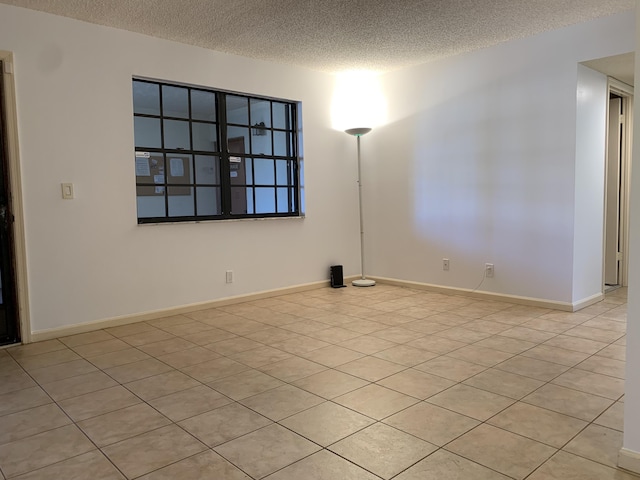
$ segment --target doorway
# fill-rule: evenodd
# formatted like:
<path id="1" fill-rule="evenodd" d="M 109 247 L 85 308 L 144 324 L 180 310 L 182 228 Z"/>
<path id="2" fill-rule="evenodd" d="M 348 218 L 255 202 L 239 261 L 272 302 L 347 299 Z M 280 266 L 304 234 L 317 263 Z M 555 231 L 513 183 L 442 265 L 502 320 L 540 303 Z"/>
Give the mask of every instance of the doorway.
<path id="1" fill-rule="evenodd" d="M 631 154 L 631 132 L 633 89 L 627 85 L 614 79 L 609 79 L 609 93 L 607 127 L 605 202 L 604 243 L 604 292 L 620 286 L 627 286 L 628 280 L 628 219 L 629 181 Z"/>
<path id="2" fill-rule="evenodd" d="M 13 228 L 14 217 L 12 211 L 9 172 L 8 166 L 9 162 L 7 118 L 7 112 L 6 108 L 7 98 L 4 86 L 4 82 L 0 82 L 0 345 L 4 345 L 21 342 L 16 292 Z M 0 72 L 6 72 L 6 67 L 4 61 L 0 60 Z"/>

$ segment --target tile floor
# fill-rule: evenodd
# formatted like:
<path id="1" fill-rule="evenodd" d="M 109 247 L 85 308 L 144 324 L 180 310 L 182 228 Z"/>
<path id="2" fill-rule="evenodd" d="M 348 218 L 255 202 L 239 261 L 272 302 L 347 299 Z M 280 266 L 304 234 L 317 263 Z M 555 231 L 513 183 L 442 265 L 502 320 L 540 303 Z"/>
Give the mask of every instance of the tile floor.
<path id="1" fill-rule="evenodd" d="M 576 314 L 381 285 L 371 288 L 321 289 L 197 312 L 0 350 L 0 479 L 165 479 L 376 480 L 507 480 L 629 480 L 638 478 L 615 468 L 622 437 L 625 350 L 626 290 L 610 292 L 605 300 Z"/>

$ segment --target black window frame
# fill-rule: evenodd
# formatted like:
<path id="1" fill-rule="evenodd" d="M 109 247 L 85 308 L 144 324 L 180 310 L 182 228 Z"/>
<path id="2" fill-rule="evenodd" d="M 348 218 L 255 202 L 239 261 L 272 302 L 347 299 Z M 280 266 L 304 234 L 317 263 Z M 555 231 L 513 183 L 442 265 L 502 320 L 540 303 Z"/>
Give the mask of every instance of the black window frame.
<path id="1" fill-rule="evenodd" d="M 160 147 L 134 144 L 136 163 L 136 208 L 138 224 L 215 221 L 220 220 L 289 217 L 301 217 L 302 191 L 300 144 L 299 102 L 186 84 L 133 77 L 132 82 L 132 98 L 135 94 L 135 82 L 158 86 L 159 110 L 158 114 L 136 112 L 134 98 L 134 140 L 136 117 L 159 120 Z M 187 117 L 173 116 L 165 113 L 163 98 L 164 88 L 177 87 L 187 91 Z M 167 121 L 188 122 L 189 136 L 189 149 L 180 147 L 170 148 L 165 146 L 165 125 Z M 192 99 L 192 93 L 200 91 L 215 95 L 215 120 L 194 119 Z M 190 194 L 182 193 L 193 200 L 193 215 L 171 216 L 169 199 L 171 191 L 190 189 Z M 194 124 L 207 124 L 215 126 L 216 143 L 212 150 L 195 150 L 193 128 Z M 217 158 L 217 183 L 199 184 L 196 172 L 196 156 Z M 198 190 L 218 188 L 217 201 L 219 205 L 218 213 L 198 214 Z M 140 216 L 139 200 L 141 196 L 164 197 L 164 216 Z M 229 122 L 227 118 L 227 101 L 229 97 L 246 99 L 247 109 L 247 122 Z M 138 175 L 137 163 L 141 158 L 161 159 L 163 174 L 143 180 Z M 186 168 L 190 169 L 187 183 L 170 183 L 168 171 L 170 162 L 182 159 Z M 273 166 L 273 183 L 256 183 L 255 168 L 256 160 L 270 161 Z M 247 129 L 249 144 L 245 145 L 244 152 L 230 152 L 230 132 L 234 130 Z M 256 195 L 258 191 L 266 192 L 272 191 L 275 212 L 256 213 L 258 206 Z M 243 212 L 233 210 L 232 189 L 244 193 L 246 202 L 250 188 L 252 201 L 247 201 L 247 209 Z M 269 102 L 269 118 L 258 122 L 252 115 L 253 102 Z M 254 136 L 270 136 L 271 153 L 253 153 Z M 233 182 L 232 172 L 238 163 L 251 168 L 250 183 L 244 170 L 244 183 Z M 284 127 L 274 124 L 274 106 L 283 107 L 286 121 Z M 276 134 L 285 139 L 285 155 L 276 155 Z M 281 184 L 283 163 L 285 161 L 286 183 Z M 280 198 L 284 192 L 286 199 Z"/>

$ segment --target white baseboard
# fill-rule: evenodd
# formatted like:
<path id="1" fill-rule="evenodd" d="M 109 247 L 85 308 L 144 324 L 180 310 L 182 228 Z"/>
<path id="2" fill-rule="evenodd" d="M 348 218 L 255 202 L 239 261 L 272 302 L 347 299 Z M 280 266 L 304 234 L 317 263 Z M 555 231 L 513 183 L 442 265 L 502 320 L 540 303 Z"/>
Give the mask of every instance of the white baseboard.
<path id="1" fill-rule="evenodd" d="M 215 300 L 121 316 L 31 332 L 30 341 L 34 342 L 46 340 L 118 326 L 201 310 L 300 292 L 329 287 L 327 280 L 311 283 L 219 299 Z M 564 311 L 575 311 L 604 299 L 604 294 L 599 294 L 574 304 L 526 297 L 435 285 L 431 284 L 380 277 L 368 277 L 380 283 L 448 294 L 465 295 L 475 298 L 493 300 L 522 305 L 554 309 Z M 346 283 L 360 277 L 356 275 L 343 278 Z"/>
<path id="2" fill-rule="evenodd" d="M 31 342 L 41 341 L 118 326 L 145 321 L 202 310 L 256 300 L 312 290 L 330 286 L 327 280 L 311 283 L 253 293 L 186 305 L 138 313 L 55 328 L 31 332 Z M 354 278 L 359 278 L 356 276 L 351 277 L 345 277 L 345 281 Z"/>
<path id="3" fill-rule="evenodd" d="M 605 298 L 605 293 L 599 293 L 592 296 L 579 301 L 573 303 L 573 311 L 575 312 L 601 301 Z"/>
<path id="4" fill-rule="evenodd" d="M 622 448 L 619 453 L 618 460 L 618 466 L 621 468 L 640 475 L 640 453 L 624 448 Z"/>
<path id="5" fill-rule="evenodd" d="M 499 301 L 523 305 L 539 307 L 571 312 L 576 310 L 573 303 L 556 301 L 519 296 L 482 291 L 476 291 L 468 289 L 444 286 L 382 277 L 368 276 L 370 278 L 382 283 L 447 294 L 463 295 L 475 298 Z"/>

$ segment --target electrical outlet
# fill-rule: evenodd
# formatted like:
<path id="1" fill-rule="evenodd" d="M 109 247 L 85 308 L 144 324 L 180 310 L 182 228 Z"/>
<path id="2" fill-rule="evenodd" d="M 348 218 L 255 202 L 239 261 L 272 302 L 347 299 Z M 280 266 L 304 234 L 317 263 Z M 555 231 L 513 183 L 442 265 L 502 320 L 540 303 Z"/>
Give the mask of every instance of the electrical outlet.
<path id="1" fill-rule="evenodd" d="M 490 263 L 486 263 L 485 266 L 485 276 L 488 278 L 490 278 L 494 276 L 494 264 Z"/>
<path id="2" fill-rule="evenodd" d="M 443 261 L 442 266 L 444 271 L 448 271 L 449 269 L 450 264 L 449 263 L 449 259 L 445 258 L 443 258 L 442 263 Z"/>
<path id="3" fill-rule="evenodd" d="M 228 270 L 227 272 L 226 270 L 226 283 L 233 283 L 233 272 L 232 270 Z"/>

